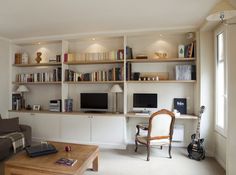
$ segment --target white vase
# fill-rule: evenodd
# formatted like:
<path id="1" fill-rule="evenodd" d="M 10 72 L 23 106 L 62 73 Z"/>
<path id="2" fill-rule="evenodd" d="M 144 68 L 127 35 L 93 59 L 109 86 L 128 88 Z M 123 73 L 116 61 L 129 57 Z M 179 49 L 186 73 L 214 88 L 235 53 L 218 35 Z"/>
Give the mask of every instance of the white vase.
<path id="1" fill-rule="evenodd" d="M 22 64 L 28 64 L 28 54 L 24 52 L 22 55 Z"/>

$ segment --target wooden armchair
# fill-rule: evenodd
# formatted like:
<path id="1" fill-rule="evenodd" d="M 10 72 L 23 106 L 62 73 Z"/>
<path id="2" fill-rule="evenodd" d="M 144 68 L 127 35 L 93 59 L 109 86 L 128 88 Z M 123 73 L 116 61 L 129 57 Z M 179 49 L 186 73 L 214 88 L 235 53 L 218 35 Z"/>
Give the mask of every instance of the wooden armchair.
<path id="1" fill-rule="evenodd" d="M 172 112 L 165 109 L 156 112 L 152 114 L 149 120 L 148 126 L 139 125 L 135 126 L 137 127 L 137 131 L 135 141 L 136 146 L 135 151 L 136 153 L 138 148 L 138 143 L 143 144 L 147 147 L 147 161 L 149 161 L 150 153 L 150 146 L 152 145 L 156 145 L 161 147 L 161 150 L 163 145 L 169 145 L 169 157 L 172 158 L 171 153 L 171 146 L 173 131 L 174 124 L 175 120 L 175 116 Z M 145 130 L 148 132 L 146 136 L 141 136 L 140 133 L 140 129 Z"/>

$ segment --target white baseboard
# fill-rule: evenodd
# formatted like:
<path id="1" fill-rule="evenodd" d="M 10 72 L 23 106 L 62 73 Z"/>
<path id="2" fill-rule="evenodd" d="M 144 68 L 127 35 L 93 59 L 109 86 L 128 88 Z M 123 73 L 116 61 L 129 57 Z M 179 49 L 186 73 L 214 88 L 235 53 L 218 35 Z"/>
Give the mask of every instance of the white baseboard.
<path id="1" fill-rule="evenodd" d="M 226 170 L 226 163 L 221 159 L 217 156 L 214 157 L 219 164 Z"/>

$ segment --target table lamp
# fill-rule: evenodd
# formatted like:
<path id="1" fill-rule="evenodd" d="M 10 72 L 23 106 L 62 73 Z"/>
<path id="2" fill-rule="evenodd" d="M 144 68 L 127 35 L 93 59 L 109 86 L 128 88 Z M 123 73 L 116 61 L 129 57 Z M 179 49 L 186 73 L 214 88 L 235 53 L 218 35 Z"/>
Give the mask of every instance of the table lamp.
<path id="1" fill-rule="evenodd" d="M 117 109 L 118 103 L 117 93 L 119 93 L 123 92 L 123 91 L 119 84 L 115 84 L 115 86 L 114 84 L 110 90 L 111 93 L 115 93 L 115 98 L 114 102 L 115 100 L 114 108 L 114 112 L 117 113 L 118 113 Z"/>
<path id="2" fill-rule="evenodd" d="M 29 90 L 25 85 L 21 85 L 17 88 L 17 92 L 20 92 L 22 96 L 22 102 L 21 106 L 24 110 L 25 109 L 25 105 L 24 92 L 29 92 Z"/>

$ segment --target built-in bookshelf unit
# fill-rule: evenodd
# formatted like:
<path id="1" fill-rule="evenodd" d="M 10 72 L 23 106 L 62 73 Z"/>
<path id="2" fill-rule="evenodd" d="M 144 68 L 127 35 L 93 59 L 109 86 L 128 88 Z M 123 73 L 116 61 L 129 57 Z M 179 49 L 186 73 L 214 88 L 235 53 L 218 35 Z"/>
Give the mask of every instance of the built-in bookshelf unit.
<path id="1" fill-rule="evenodd" d="M 195 32 L 191 32 L 191 38 L 186 34 L 190 31 L 178 32 L 157 32 L 121 35 L 117 35 L 85 37 L 86 36 L 66 40 L 35 42 L 17 43 L 12 45 L 12 90 L 14 93 L 18 85 L 23 85 L 29 86 L 30 92 L 25 93 L 26 103 L 32 105 L 39 104 L 44 112 L 48 110 L 49 101 L 55 99 L 62 99 L 62 112 L 65 112 L 65 99 L 72 99 L 74 112 L 80 111 L 80 93 L 108 93 L 108 98 L 109 104 L 108 111 L 112 113 L 113 109 L 114 95 L 109 91 L 114 84 L 118 84 L 122 87 L 123 92 L 118 94 L 118 110 L 122 115 L 132 111 L 132 94 L 137 92 L 150 93 L 154 92 L 158 94 L 158 109 L 162 108 L 173 109 L 173 98 L 186 98 L 188 106 L 188 113 L 193 115 L 195 106 L 194 101 L 196 92 L 197 80 L 197 53 Z M 192 77 L 178 77 L 177 74 L 178 65 L 182 70 L 182 66 L 187 66 L 191 72 Z M 23 58 L 26 53 L 28 57 L 28 61 L 16 62 L 16 56 L 19 52 Z M 36 63 L 37 52 L 42 52 L 41 63 Z M 181 45 L 185 50 L 181 57 L 178 52 Z M 60 74 L 60 78 L 54 78 L 56 77 Z"/>
<path id="2" fill-rule="evenodd" d="M 184 126 L 185 133 L 182 145 L 185 146 L 190 142 L 190 135 L 187 133 L 194 133 L 193 129 L 195 124 L 197 111 L 199 105 L 198 98 L 199 94 L 198 67 L 199 61 L 197 53 L 197 48 L 198 40 L 195 32 L 189 31 L 169 31 L 167 32 L 148 32 L 142 33 L 114 34 L 91 36 L 81 36 L 53 41 L 49 39 L 23 42 L 19 41 L 12 43 L 11 68 L 11 76 L 12 94 L 19 93 L 15 91 L 20 85 L 24 85 L 30 90 L 24 93 L 24 97 L 26 105 L 35 106 L 40 105 L 40 110 L 16 110 L 12 109 L 12 103 L 9 104 L 9 116 L 14 117 L 19 116 L 21 124 L 28 124 L 32 126 L 34 140 L 50 140 L 79 143 L 90 143 L 108 146 L 114 148 L 125 148 L 126 143 L 133 143 L 136 130 L 136 125 L 141 122 L 143 123 L 148 121 L 148 116 L 134 115 L 133 106 L 133 93 L 154 93 L 158 95 L 157 103 L 158 109 L 166 108 L 173 111 L 173 98 L 186 98 L 187 102 L 187 114 L 176 117 L 176 124 Z M 98 113 L 87 111 L 86 113 L 81 110 L 80 98 L 82 93 L 106 93 L 108 98 L 108 108 L 106 112 Z M 111 92 L 111 88 L 117 84 L 120 85 L 123 91 L 116 94 Z M 61 112 L 56 112 L 51 110 L 51 105 L 55 110 L 60 102 L 61 104 Z M 37 52 L 41 52 L 41 59 L 40 63 L 36 63 Z M 186 51 L 179 55 L 180 47 Z M 116 135 L 110 135 L 110 130 Z M 117 113 L 114 113 L 115 106 Z M 190 36 L 187 32 L 191 32 Z"/>
<path id="3" fill-rule="evenodd" d="M 30 105 L 33 110 L 33 105 L 40 105 L 40 109 L 45 110 L 49 110 L 49 101 L 53 99 L 61 99 L 61 91 L 62 75 L 61 71 L 62 67 L 61 57 L 62 49 L 62 41 L 54 41 L 52 42 L 41 42 L 13 44 L 11 50 L 12 54 L 11 58 L 12 62 L 11 72 L 12 88 L 12 94 L 18 93 L 17 88 L 21 85 L 26 86 L 29 90 L 28 92 L 24 92 L 25 106 Z M 40 56 L 41 60 L 38 64 L 36 60 L 37 56 L 37 53 L 41 53 Z"/>

